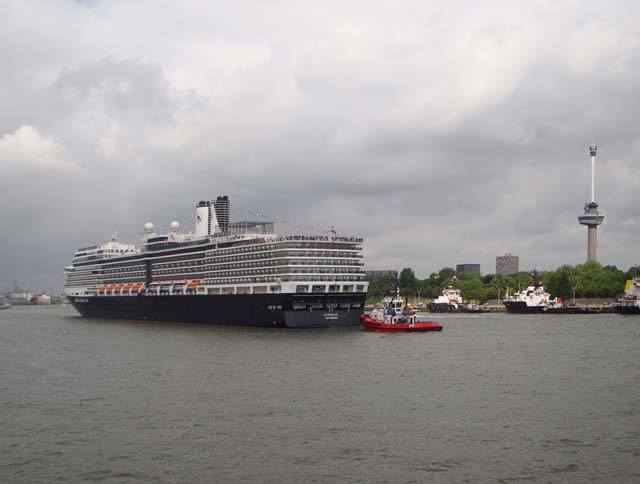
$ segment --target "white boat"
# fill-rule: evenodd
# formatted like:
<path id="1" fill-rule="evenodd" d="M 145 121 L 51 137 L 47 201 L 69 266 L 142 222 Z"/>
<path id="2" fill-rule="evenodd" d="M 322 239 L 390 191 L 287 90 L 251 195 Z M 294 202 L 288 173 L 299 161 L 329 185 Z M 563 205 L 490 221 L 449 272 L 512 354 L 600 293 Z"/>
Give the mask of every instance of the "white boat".
<path id="1" fill-rule="evenodd" d="M 530 283 L 526 289 L 515 294 L 512 297 L 502 300 L 508 312 L 515 313 L 540 313 L 545 312 L 551 309 L 562 308 L 562 298 L 551 298 L 551 295 L 545 291 L 541 282 L 538 278 L 537 272 L 533 271 Z"/>
<path id="2" fill-rule="evenodd" d="M 615 305 L 616 312 L 623 314 L 640 314 L 640 276 L 627 281 L 625 288 L 625 296 L 617 301 Z"/>
<path id="3" fill-rule="evenodd" d="M 457 279 L 455 274 L 452 279 L 451 284 L 444 288 L 441 295 L 431 303 L 428 303 L 428 308 L 430 312 L 458 312 L 462 305 L 466 305 L 465 301 L 462 300 L 461 291 L 456 285 Z"/>
<path id="4" fill-rule="evenodd" d="M 448 286 L 439 297 L 427 305 L 430 312 L 456 312 L 462 302 L 462 298 L 460 296 L 460 290 L 451 286 Z"/>

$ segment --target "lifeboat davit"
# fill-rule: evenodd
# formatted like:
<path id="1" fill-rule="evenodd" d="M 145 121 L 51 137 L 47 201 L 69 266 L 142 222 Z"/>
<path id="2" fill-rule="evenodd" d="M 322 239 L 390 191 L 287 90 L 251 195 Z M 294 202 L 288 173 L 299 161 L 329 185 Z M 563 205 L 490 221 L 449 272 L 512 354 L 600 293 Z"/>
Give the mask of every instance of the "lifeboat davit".
<path id="1" fill-rule="evenodd" d="M 403 317 L 393 318 L 390 320 L 382 320 L 374 318 L 367 314 L 363 314 L 360 318 L 364 330 L 382 332 L 417 332 L 442 331 L 443 327 L 439 323 L 431 321 L 416 321 L 415 317 Z"/>

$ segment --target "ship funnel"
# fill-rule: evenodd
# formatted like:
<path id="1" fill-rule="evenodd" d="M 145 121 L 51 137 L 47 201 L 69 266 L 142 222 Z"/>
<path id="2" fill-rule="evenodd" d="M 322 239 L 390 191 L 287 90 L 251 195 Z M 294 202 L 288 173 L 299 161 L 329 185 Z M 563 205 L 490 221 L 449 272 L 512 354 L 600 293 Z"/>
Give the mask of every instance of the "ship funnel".
<path id="1" fill-rule="evenodd" d="M 196 210 L 195 229 L 194 234 L 199 237 L 204 237 L 220 233 L 227 233 L 229 226 L 229 200 L 227 196 L 220 196 L 214 201 L 201 201 L 197 203 Z"/>
<path id="2" fill-rule="evenodd" d="M 196 207 L 195 220 L 195 228 L 194 232 L 195 236 L 200 237 L 205 237 L 212 234 L 212 207 L 210 202 L 206 201 L 199 201 Z"/>
<path id="3" fill-rule="evenodd" d="M 228 196 L 218 196 L 216 200 L 213 203 L 215 210 L 215 215 L 217 220 L 217 224 L 220 232 L 227 233 L 229 229 L 229 222 L 230 202 Z"/>

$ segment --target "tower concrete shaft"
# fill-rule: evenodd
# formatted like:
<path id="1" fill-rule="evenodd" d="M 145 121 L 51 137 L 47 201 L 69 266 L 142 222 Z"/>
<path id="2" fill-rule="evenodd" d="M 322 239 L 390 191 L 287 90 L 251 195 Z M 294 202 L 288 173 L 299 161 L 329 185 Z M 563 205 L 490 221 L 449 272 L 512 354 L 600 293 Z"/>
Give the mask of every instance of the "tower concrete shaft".
<path id="1" fill-rule="evenodd" d="M 597 261 L 597 226 L 601 224 L 604 219 L 604 215 L 598 211 L 598 205 L 595 201 L 585 204 L 584 213 L 578 216 L 579 223 L 588 227 L 587 250 L 587 262 Z"/>
<path id="2" fill-rule="evenodd" d="M 588 234 L 587 257 L 587 262 L 597 262 L 597 225 L 588 225 Z"/>

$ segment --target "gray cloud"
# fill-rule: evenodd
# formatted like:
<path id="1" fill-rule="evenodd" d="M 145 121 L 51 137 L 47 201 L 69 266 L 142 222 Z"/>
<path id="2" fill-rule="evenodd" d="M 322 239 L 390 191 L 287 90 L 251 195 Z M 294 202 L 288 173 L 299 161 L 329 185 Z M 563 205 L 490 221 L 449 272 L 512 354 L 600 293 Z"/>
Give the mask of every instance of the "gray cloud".
<path id="1" fill-rule="evenodd" d="M 16 280 L 26 286 L 61 289 L 62 271 L 76 247 L 106 239 L 115 228 L 132 241 L 139 237 L 141 225 L 150 220 L 161 226 L 176 218 L 188 229 L 195 200 L 230 194 L 239 218 L 254 210 L 304 226 L 327 227 L 365 236 L 369 268 L 414 268 L 420 277 L 455 263 L 480 262 L 484 273 L 494 271 L 495 256 L 508 251 L 520 255 L 524 267 L 549 268 L 585 260 L 586 233 L 575 219 L 589 195 L 588 144 L 599 144 L 597 197 L 607 217 L 599 233 L 600 261 L 625 268 L 638 262 L 635 254 L 640 228 L 633 202 L 640 182 L 637 166 L 640 142 L 634 123 L 640 110 L 640 35 L 637 26 L 640 10 L 635 2 L 540 2 L 528 7 L 510 2 L 406 2 L 392 7 L 385 2 L 282 2 L 265 7 L 264 2 L 208 3 L 185 1 L 180 7 L 154 2 L 48 2 L 34 1 L 9 2 L 0 23 L 0 218 L 4 228 L 0 246 L 0 288 Z"/>

